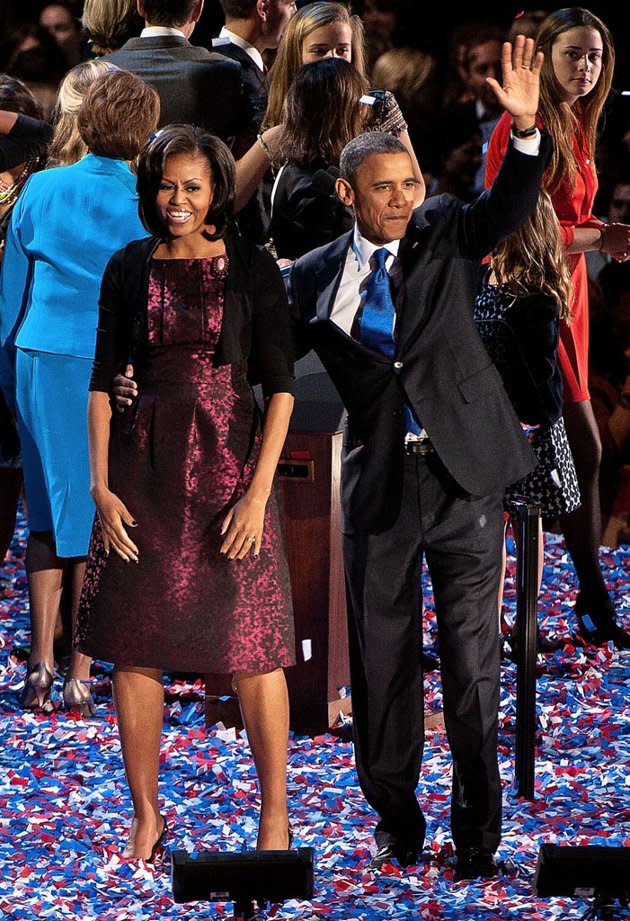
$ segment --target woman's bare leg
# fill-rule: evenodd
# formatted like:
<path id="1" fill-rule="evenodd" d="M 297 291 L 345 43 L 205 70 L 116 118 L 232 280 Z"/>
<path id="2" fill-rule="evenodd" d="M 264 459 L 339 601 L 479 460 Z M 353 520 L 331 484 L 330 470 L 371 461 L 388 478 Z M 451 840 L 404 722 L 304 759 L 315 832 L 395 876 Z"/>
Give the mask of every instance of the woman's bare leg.
<path id="1" fill-rule="evenodd" d="M 257 848 L 263 850 L 284 849 L 288 848 L 288 818 L 286 784 L 286 774 L 289 720 L 289 702 L 284 670 L 279 668 L 270 672 L 260 673 L 239 673 L 234 676 L 234 685 L 237 691 L 242 715 L 257 772 L 261 795 L 261 809 L 257 844 Z"/>
<path id="2" fill-rule="evenodd" d="M 161 670 L 130 667 L 116 667 L 113 678 L 113 693 L 125 770 L 133 804 L 134 814 L 130 835 L 123 853 L 124 858 L 148 859 L 163 827 L 158 798 L 158 777 L 160 742 L 162 728 L 164 696 Z"/>
<path id="3" fill-rule="evenodd" d="M 28 663 L 29 671 L 39 662 L 43 662 L 54 672 L 53 638 L 61 597 L 65 563 L 57 555 L 54 541 L 51 532 L 31 532 L 28 538 L 25 564 L 28 582 L 31 634 L 31 650 Z"/>
<path id="4" fill-rule="evenodd" d="M 75 558 L 68 561 L 68 567 L 65 580 L 71 580 L 70 589 L 71 593 L 72 632 L 73 636 L 76 629 L 79 605 L 86 567 L 86 558 Z M 76 649 L 72 647 L 68 677 L 86 680 L 90 677 L 91 658 L 81 653 Z"/>

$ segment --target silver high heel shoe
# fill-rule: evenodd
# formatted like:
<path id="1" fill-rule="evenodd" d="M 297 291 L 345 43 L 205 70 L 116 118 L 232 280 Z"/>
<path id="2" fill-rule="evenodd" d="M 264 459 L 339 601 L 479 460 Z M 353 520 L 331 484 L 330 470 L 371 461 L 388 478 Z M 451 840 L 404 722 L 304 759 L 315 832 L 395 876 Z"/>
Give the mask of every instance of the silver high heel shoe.
<path id="1" fill-rule="evenodd" d="M 21 704 L 24 709 L 36 710 L 40 709 L 48 714 L 53 711 L 53 705 L 51 699 L 51 692 L 54 679 L 54 673 L 45 662 L 41 661 L 35 664 L 33 668 L 28 671 L 21 697 Z"/>
<path id="2" fill-rule="evenodd" d="M 82 717 L 93 716 L 96 710 L 96 705 L 90 690 L 91 679 L 66 678 L 64 683 L 62 692 L 64 708 L 67 710 L 75 710 L 79 712 Z"/>

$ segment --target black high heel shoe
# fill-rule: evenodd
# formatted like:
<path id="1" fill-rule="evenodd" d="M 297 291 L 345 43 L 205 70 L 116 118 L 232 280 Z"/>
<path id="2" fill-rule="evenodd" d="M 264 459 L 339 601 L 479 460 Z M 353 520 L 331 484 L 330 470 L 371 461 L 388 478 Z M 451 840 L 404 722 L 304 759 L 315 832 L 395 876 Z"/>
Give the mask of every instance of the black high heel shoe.
<path id="1" fill-rule="evenodd" d="M 54 673 L 45 662 L 41 661 L 36 663 L 34 667 L 28 671 L 21 697 L 21 704 L 24 709 L 39 710 L 48 713 L 52 712 L 53 706 L 51 699 L 51 692 L 54 679 Z"/>
<path id="2" fill-rule="evenodd" d="M 611 641 L 618 650 L 630 649 L 630 634 L 626 631 L 616 622 L 614 607 L 610 601 L 599 607 L 587 605 L 581 592 L 579 591 L 574 609 L 578 624 L 578 636 L 585 644 L 599 646 Z"/>

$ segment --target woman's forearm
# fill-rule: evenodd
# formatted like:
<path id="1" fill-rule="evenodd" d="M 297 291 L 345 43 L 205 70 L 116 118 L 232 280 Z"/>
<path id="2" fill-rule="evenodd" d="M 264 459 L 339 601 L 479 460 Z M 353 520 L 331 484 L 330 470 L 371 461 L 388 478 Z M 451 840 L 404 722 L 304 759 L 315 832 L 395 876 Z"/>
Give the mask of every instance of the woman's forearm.
<path id="1" fill-rule="evenodd" d="M 90 491 L 93 497 L 101 490 L 108 488 L 108 459 L 111 413 L 110 399 L 108 393 L 97 391 L 90 391 L 87 411 L 90 472 Z"/>
<path id="2" fill-rule="evenodd" d="M 281 130 L 281 126 L 274 126 L 273 128 L 267 129 L 242 157 L 236 161 L 236 177 L 235 210 L 237 214 L 249 201 L 271 165 L 277 139 Z"/>
<path id="3" fill-rule="evenodd" d="M 251 498 L 265 502 L 270 494 L 276 469 L 286 438 L 294 403 L 294 397 L 288 393 L 275 393 L 268 400 L 264 418 L 262 444 L 260 454 L 252 480 L 247 493 Z"/>

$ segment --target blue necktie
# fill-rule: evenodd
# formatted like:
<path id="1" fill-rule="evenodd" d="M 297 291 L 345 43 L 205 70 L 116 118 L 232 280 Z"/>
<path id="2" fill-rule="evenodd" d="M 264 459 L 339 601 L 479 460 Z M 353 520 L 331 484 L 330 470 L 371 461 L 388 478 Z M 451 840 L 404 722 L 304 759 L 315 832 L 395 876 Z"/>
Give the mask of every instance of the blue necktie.
<path id="1" fill-rule="evenodd" d="M 386 248 L 380 248 L 375 250 L 373 257 L 376 266 L 368 277 L 364 295 L 363 309 L 359 324 L 361 340 L 369 347 L 391 358 L 395 352 L 395 345 L 393 337 L 395 310 L 391 295 L 389 276 L 385 267 L 386 260 L 389 253 Z"/>
<path id="2" fill-rule="evenodd" d="M 393 336 L 395 310 L 391 294 L 389 275 L 385 267 L 387 257 L 391 253 L 385 248 L 378 248 L 373 253 L 375 267 L 368 277 L 364 295 L 363 308 L 359 323 L 360 340 L 370 348 L 380 352 L 389 358 L 393 358 L 395 351 L 395 344 Z M 419 435 L 421 428 L 409 406 L 405 403 L 406 430 Z"/>

